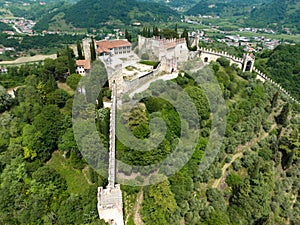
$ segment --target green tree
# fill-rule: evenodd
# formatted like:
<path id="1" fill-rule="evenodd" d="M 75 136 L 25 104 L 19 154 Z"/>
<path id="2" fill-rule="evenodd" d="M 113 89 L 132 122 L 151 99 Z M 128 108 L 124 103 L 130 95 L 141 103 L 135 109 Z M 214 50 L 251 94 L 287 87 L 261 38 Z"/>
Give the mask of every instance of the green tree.
<path id="1" fill-rule="evenodd" d="M 217 59 L 217 61 L 221 66 L 225 67 L 229 67 L 230 65 L 230 61 L 224 57 L 221 57 Z"/>
<path id="2" fill-rule="evenodd" d="M 70 46 L 67 46 L 67 51 L 66 49 L 68 56 L 68 69 L 69 67 L 68 75 L 72 74 L 76 72 L 76 63 L 74 57 L 75 56 L 73 50 L 68 47 Z"/>
<path id="3" fill-rule="evenodd" d="M 63 108 L 65 105 L 66 101 L 70 98 L 69 94 L 65 91 L 61 89 L 56 89 L 56 90 L 52 92 L 47 95 L 47 100 L 49 104 L 57 105 L 59 108 Z"/>
<path id="4" fill-rule="evenodd" d="M 271 101 L 271 107 L 274 108 L 277 106 L 278 102 L 279 92 L 276 92 L 273 97 Z"/>
<path id="5" fill-rule="evenodd" d="M 174 193 L 172 192 L 170 188 L 170 184 L 168 180 L 166 180 L 158 184 L 156 184 L 151 186 L 149 192 L 149 196 L 154 198 L 155 204 L 159 205 L 162 209 L 162 210 L 171 214 L 174 212 L 177 206 Z"/>
<path id="6" fill-rule="evenodd" d="M 168 39 L 177 38 L 179 37 L 178 33 L 174 30 L 167 28 L 163 29 L 160 33 L 160 35 L 164 38 Z"/>
<path id="7" fill-rule="evenodd" d="M 67 77 L 66 82 L 73 90 L 77 90 L 76 89 L 82 77 L 80 74 L 76 74 L 74 73 Z"/>
<path id="8" fill-rule="evenodd" d="M 6 94 L 6 90 L 0 86 L 0 113 L 5 111 L 7 110 L 13 105 L 14 101 L 12 97 L 7 93 Z"/>
<path id="9" fill-rule="evenodd" d="M 132 40 L 132 35 L 127 31 L 129 30 L 125 29 L 125 37 L 130 43 Z"/>
<path id="10" fill-rule="evenodd" d="M 52 151 L 56 149 L 58 144 L 59 139 L 63 133 L 65 124 L 64 117 L 60 112 L 59 108 L 54 105 L 47 105 L 42 109 L 41 113 L 36 116 L 32 124 L 33 125 L 27 125 L 23 128 L 23 132 L 22 137 L 23 137 L 24 151 L 30 152 L 29 156 L 31 157 L 37 154 L 37 157 L 44 159 L 47 159 L 52 152 Z"/>
<path id="11" fill-rule="evenodd" d="M 90 48 L 91 57 L 91 61 L 95 61 L 96 59 L 96 50 L 93 36 L 91 39 Z"/>
<path id="12" fill-rule="evenodd" d="M 159 35 L 159 30 L 157 26 L 153 26 L 153 36 L 158 37 Z"/>
<path id="13" fill-rule="evenodd" d="M 77 45 L 78 59 L 80 60 L 84 59 L 84 58 L 81 45 L 79 41 L 77 41 Z"/>
<path id="14" fill-rule="evenodd" d="M 283 107 L 280 113 L 276 118 L 276 122 L 281 125 L 284 125 L 287 121 L 289 114 L 290 110 L 290 106 L 289 103 L 286 103 Z"/>

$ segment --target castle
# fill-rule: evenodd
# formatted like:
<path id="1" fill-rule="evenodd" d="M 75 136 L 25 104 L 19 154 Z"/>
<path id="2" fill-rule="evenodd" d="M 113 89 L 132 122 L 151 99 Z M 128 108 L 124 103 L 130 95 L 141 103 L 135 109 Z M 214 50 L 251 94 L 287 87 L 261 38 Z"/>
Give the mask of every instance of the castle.
<path id="1" fill-rule="evenodd" d="M 293 100 L 298 102 L 288 94 L 281 86 L 274 82 L 254 67 L 255 56 L 251 54 L 244 54 L 243 58 L 234 57 L 224 52 L 217 52 L 210 49 L 199 48 L 196 52 L 189 52 L 186 44 L 185 39 L 170 39 L 172 40 L 161 39 L 157 37 L 147 38 L 139 36 L 138 51 L 141 58 L 147 56 L 148 59 L 160 62 L 156 67 L 138 67 L 138 60 L 129 65 L 120 58 L 110 54 L 100 57 L 106 66 L 108 74 L 109 84 L 112 89 L 112 101 L 110 121 L 110 129 L 109 174 L 109 183 L 106 189 L 102 187 L 98 187 L 98 212 L 100 217 L 111 224 L 116 225 L 124 225 L 123 214 L 123 208 L 122 195 L 120 185 L 115 183 L 116 177 L 115 144 L 115 117 L 117 105 L 117 94 L 120 96 L 125 93 L 138 89 L 141 85 L 157 79 L 162 74 L 177 72 L 179 63 L 183 63 L 194 57 L 200 57 L 205 64 L 209 63 L 216 60 L 222 56 L 229 60 L 231 64 L 236 64 L 243 72 L 247 71 L 251 72 L 256 71 L 258 80 L 259 78 L 262 82 L 269 81 L 279 88 L 280 90 Z M 135 68 L 137 72 L 131 73 Z M 125 72 L 127 69 L 129 72 Z"/>
<path id="2" fill-rule="evenodd" d="M 218 52 L 211 49 L 199 48 L 195 51 L 189 51 L 185 38 L 175 39 L 167 39 L 156 37 L 147 38 L 142 36 L 138 36 L 138 45 L 136 51 L 137 55 L 133 53 L 131 47 L 126 40 L 115 42 L 127 46 L 125 51 L 117 54 L 112 51 L 108 54 L 104 55 L 98 55 L 98 58 L 103 61 L 106 66 L 108 74 L 109 84 L 110 88 L 112 85 L 112 80 L 117 82 L 118 96 L 136 89 L 142 85 L 150 81 L 156 79 L 163 74 L 177 73 L 180 69 L 180 65 L 195 57 L 199 57 L 204 64 L 208 64 L 212 61 L 216 61 L 218 58 L 223 57 L 229 60 L 231 64 L 236 64 L 244 72 L 257 72 L 257 79 L 261 80 L 262 82 L 269 81 L 279 88 L 284 93 L 294 101 L 297 101 L 292 97 L 278 84 L 274 82 L 264 74 L 254 67 L 255 57 L 253 54 L 244 54 L 243 58 L 240 58 L 230 55 L 226 52 Z M 91 39 L 85 39 L 83 42 L 83 46 L 86 58 L 89 59 L 90 51 L 90 43 Z M 147 67 L 140 64 L 141 59 L 159 62 L 159 64 L 155 67 Z M 135 56 L 134 60 L 125 61 L 121 59 L 133 57 L 131 56 Z M 131 73 L 130 73 L 128 66 L 130 70 L 137 69 Z M 195 41 L 192 43 L 194 44 L 199 40 Z"/>

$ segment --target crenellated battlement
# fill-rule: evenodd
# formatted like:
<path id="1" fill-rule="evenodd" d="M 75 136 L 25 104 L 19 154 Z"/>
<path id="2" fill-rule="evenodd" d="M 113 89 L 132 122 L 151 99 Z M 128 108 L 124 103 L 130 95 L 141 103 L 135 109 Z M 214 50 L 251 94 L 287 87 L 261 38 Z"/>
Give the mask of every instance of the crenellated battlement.
<path id="1" fill-rule="evenodd" d="M 263 73 L 259 70 L 254 67 L 254 60 L 252 55 L 246 54 L 245 53 L 244 58 L 240 58 L 230 55 L 226 52 L 223 51 L 221 52 L 214 51 L 213 49 L 200 48 L 199 50 L 200 54 L 201 59 L 202 57 L 203 62 L 208 63 L 212 61 L 216 61 L 217 58 L 222 57 L 229 59 L 231 64 L 235 63 L 239 65 L 240 68 L 243 68 L 243 71 L 245 71 L 246 65 L 248 61 L 246 60 L 253 60 L 253 65 L 252 63 L 250 72 L 254 71 L 257 75 L 257 79 L 262 80 L 260 81 L 265 82 L 267 81 L 271 83 L 275 86 L 283 93 L 289 98 L 293 101 L 299 104 L 300 104 L 300 102 L 290 95 L 288 91 L 287 91 L 279 84 L 274 81 L 265 74 Z"/>
<path id="2" fill-rule="evenodd" d="M 254 70 L 257 74 L 257 76 L 259 76 L 261 78 L 265 81 L 267 81 L 271 83 L 275 86 L 289 98 L 293 101 L 297 103 L 298 104 L 300 104 L 300 102 L 298 101 L 293 97 L 289 94 L 289 92 L 284 89 L 281 85 L 274 81 L 266 75 L 259 70 L 254 67 L 253 71 Z"/>
<path id="3" fill-rule="evenodd" d="M 230 60 L 233 60 L 235 64 L 236 63 L 241 63 L 242 65 L 243 61 L 243 58 L 239 58 L 229 54 L 226 52 L 225 51 L 219 52 L 212 49 L 201 48 L 198 50 L 202 53 L 209 54 L 221 57 L 224 57 Z"/>

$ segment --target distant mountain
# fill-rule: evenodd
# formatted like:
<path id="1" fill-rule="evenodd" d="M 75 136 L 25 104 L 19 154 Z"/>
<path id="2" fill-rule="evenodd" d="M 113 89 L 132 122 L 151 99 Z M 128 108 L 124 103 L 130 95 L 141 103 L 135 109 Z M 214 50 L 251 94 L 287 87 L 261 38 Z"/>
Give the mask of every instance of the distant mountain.
<path id="1" fill-rule="evenodd" d="M 145 22 L 166 21 L 171 19 L 175 20 L 179 20 L 180 17 L 178 13 L 166 6 L 157 3 L 145 2 L 141 2 L 134 0 L 109 0 L 111 1 L 103 0 L 82 0 L 62 10 L 58 10 L 50 15 L 45 15 L 43 19 L 37 24 L 37 27 L 44 27 L 41 25 L 51 24 L 52 21 L 59 16 L 65 23 L 70 24 L 74 27 L 79 28 L 99 28 L 104 24 L 108 25 L 115 24 L 130 24 L 134 22 L 139 22 L 143 23 Z"/>
<path id="2" fill-rule="evenodd" d="M 159 3 L 164 4 L 170 7 L 180 9 L 188 9 L 195 5 L 195 4 L 199 2 L 199 0 L 138 0 L 141 1 L 155 2 Z"/>
<path id="3" fill-rule="evenodd" d="M 233 16 L 244 15 L 250 13 L 253 8 L 253 7 L 258 6 L 263 3 L 269 2 L 272 0 L 254 0 L 250 1 L 246 0 L 229 0 L 225 1 L 217 0 L 200 0 L 196 5 L 189 9 L 186 13 L 188 15 L 199 15 L 197 14 L 206 15 L 228 16 Z"/>
<path id="4" fill-rule="evenodd" d="M 2 10 L 2 15 L 6 14 L 8 15 L 12 15 L 16 17 L 24 17 L 27 19 L 37 20 L 41 18 L 43 16 L 54 10 L 56 10 L 60 9 L 64 6 L 67 5 L 71 6 L 70 5 L 76 1 L 74 0 L 64 0 L 66 1 L 60 0 L 38 0 L 40 1 L 32 0 L 12 0 L 8 1 L 0 0 L 0 12 L 0 16 Z"/>
<path id="5" fill-rule="evenodd" d="M 191 8 L 185 13 L 188 15 L 215 15 L 223 17 L 236 16 L 240 16 L 243 18 L 245 26 L 260 27 L 269 27 L 277 29 L 281 29 L 283 26 L 286 27 L 292 28 L 294 32 L 300 32 L 300 0 L 255 0 L 251 1 L 245 0 L 229 0 L 225 1 L 217 0 L 199 0 L 201 1 Z"/>
<path id="6" fill-rule="evenodd" d="M 280 0 L 273 0 L 270 2 L 262 5 L 252 10 L 250 14 L 249 19 L 245 22 L 249 25 L 254 26 L 270 26 L 279 28 L 283 26 L 292 28 L 295 31 L 300 32 L 300 0 L 288 0 L 284 1 Z"/>

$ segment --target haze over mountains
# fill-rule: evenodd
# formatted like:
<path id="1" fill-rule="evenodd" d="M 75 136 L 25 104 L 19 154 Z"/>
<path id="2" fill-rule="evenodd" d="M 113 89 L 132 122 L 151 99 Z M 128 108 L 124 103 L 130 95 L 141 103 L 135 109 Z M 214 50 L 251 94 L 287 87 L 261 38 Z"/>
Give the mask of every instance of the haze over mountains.
<path id="1" fill-rule="evenodd" d="M 123 24 L 127 25 L 136 22 L 144 22 L 167 21 L 171 19 L 179 20 L 179 14 L 170 8 L 161 4 L 150 2 L 139 2 L 135 0 L 113 0 L 109 1 L 103 0 L 82 0 L 66 8 L 56 10 L 56 11 L 46 15 L 39 21 L 36 27 L 39 29 L 43 29 L 57 19 L 57 17 L 69 24 L 78 28 L 98 28 L 102 25 L 117 24 Z"/>
<path id="2" fill-rule="evenodd" d="M 300 0 L 289 0 L 285 1 L 279 0 L 255 0 L 251 1 L 245 0 L 229 0 L 225 1 L 217 0 L 125 0 L 114 0 L 110 1 L 100 0 L 68 0 L 63 4 L 58 0 L 46 0 L 47 6 L 39 6 L 38 2 L 31 0 L 9 0 L 10 4 L 6 6 L 7 10 L 11 10 L 14 15 L 25 17 L 39 21 L 36 27 L 39 30 L 47 29 L 50 24 L 63 22 L 74 27 L 81 28 L 97 28 L 104 24 L 123 24 L 127 25 L 136 22 L 145 23 L 159 21 L 180 20 L 180 14 L 185 15 L 216 15 L 222 18 L 235 17 L 240 17 L 242 22 L 245 26 L 260 27 L 271 27 L 280 28 L 285 27 L 292 28 L 295 32 L 300 32 Z M 29 3 L 32 5 L 26 8 L 20 3 Z M 5 0 L 0 0 L 0 5 L 4 6 Z M 18 3 L 22 7 L 17 7 Z"/>
<path id="3" fill-rule="evenodd" d="M 118 20 L 125 24 L 129 24 L 135 21 L 144 22 L 159 21 L 163 20 L 165 21 L 172 17 L 179 16 L 176 12 L 169 8 L 163 5 L 155 3 L 146 2 L 142 3 L 135 0 L 112 0 L 108 1 L 104 0 L 81 0 L 76 4 L 72 6 L 65 11 L 65 17 L 66 21 L 71 23 L 76 26 L 81 27 L 91 26 L 93 24 L 103 23 L 108 22 L 108 23 L 114 20 Z M 82 15 L 79 17 L 78 15 Z"/>

